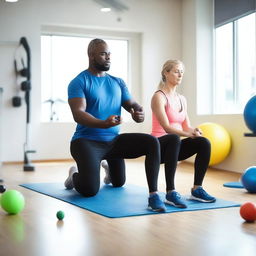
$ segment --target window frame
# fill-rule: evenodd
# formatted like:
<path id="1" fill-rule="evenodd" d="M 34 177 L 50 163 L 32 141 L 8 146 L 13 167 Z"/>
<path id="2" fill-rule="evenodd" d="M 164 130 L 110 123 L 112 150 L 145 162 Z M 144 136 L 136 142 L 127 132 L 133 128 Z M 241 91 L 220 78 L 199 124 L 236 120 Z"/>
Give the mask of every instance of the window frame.
<path id="1" fill-rule="evenodd" d="M 244 18 L 250 15 L 254 15 L 255 17 L 255 21 L 254 25 L 256 26 L 256 12 L 255 12 L 239 18 L 228 23 L 222 25 L 215 28 L 214 33 L 215 31 L 215 39 L 214 56 L 215 54 L 214 63 L 214 86 L 213 93 L 214 97 L 213 102 L 213 109 L 212 107 L 213 113 L 211 113 L 215 115 L 222 114 L 242 114 L 243 112 L 243 108 L 241 108 L 241 104 L 246 104 L 246 102 L 242 103 L 240 102 L 239 104 L 239 90 L 241 90 L 239 82 L 239 74 L 240 76 L 238 61 L 239 63 L 239 47 L 238 43 L 239 37 L 238 23 L 240 19 Z M 228 101 L 222 102 L 220 103 L 217 98 L 218 98 L 217 93 L 218 88 L 217 81 L 217 74 L 216 69 L 217 63 L 216 56 L 217 58 L 217 53 L 216 44 L 217 46 L 216 37 L 216 30 L 221 27 L 226 25 L 231 23 L 232 27 L 232 64 L 232 85 L 233 89 L 232 94 L 232 102 L 233 106 L 227 111 L 228 108 L 224 108 L 220 111 L 221 110 L 217 107 L 223 104 Z M 248 100 L 250 99 L 249 98 L 253 95 L 248 95 Z M 254 51 L 256 50 L 255 48 Z"/>

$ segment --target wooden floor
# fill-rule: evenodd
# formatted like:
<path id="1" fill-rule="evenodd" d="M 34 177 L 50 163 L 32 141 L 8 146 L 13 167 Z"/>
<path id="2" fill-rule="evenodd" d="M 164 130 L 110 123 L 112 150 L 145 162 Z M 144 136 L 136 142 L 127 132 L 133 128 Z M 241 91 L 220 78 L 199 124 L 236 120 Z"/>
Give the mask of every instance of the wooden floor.
<path id="1" fill-rule="evenodd" d="M 8 215 L 1 209 L 0 214 L 0 255 L 7 256 L 63 256 L 67 255 L 74 256 L 131 256 L 135 255 L 156 256 L 188 256 L 192 255 L 201 256 L 237 256 L 256 256 L 256 223 L 244 223 L 239 214 L 239 207 L 199 211 L 162 214 L 112 219 L 101 216 L 55 199 L 20 187 L 19 184 L 33 182 L 64 182 L 68 169 L 73 163 L 69 162 L 61 162 L 57 163 L 35 163 L 36 170 L 32 172 L 22 172 L 22 165 L 2 165 L 0 177 L 4 179 L 5 186 L 9 189 L 16 189 L 23 193 L 26 200 L 26 208 L 18 215 Z M 204 184 L 207 191 L 217 197 L 242 203 L 249 201 L 256 203 L 256 195 L 250 194 L 242 189 L 234 189 L 222 187 L 224 182 L 239 181 L 240 174 L 212 169 L 209 169 Z M 193 179 L 193 166 L 188 163 L 180 163 L 177 170 L 176 181 L 176 189 L 183 194 L 189 194 Z M 127 161 L 127 183 L 146 186 L 146 180 L 144 170 L 143 159 Z M 163 166 L 161 166 L 159 178 L 159 190 L 164 192 L 165 188 Z M 58 210 L 64 210 L 65 216 L 64 221 L 58 221 L 55 215 Z"/>

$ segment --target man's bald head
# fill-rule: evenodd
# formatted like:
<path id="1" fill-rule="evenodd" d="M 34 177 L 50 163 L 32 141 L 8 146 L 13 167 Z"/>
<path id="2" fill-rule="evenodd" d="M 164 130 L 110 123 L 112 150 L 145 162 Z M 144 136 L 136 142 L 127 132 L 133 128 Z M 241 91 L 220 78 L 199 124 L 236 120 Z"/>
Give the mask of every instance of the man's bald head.
<path id="1" fill-rule="evenodd" d="M 98 45 L 102 44 L 106 44 L 106 42 L 104 40 L 96 38 L 97 39 L 94 39 L 89 43 L 87 51 L 89 57 L 90 57 L 94 54 L 95 50 L 98 46 Z"/>

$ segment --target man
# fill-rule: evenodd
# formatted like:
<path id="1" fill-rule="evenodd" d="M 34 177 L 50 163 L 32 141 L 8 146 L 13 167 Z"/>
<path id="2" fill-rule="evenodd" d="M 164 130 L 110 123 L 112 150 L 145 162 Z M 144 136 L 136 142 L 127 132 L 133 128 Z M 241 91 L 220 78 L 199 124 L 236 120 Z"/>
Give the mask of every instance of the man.
<path id="1" fill-rule="evenodd" d="M 74 119 L 77 123 L 77 127 L 71 141 L 71 152 L 72 156 L 76 162 L 77 167 L 71 167 L 69 171 L 69 176 L 65 182 L 66 189 L 70 189 L 74 188 L 82 195 L 88 197 L 96 195 L 100 186 L 100 164 L 103 159 L 107 160 L 111 182 L 114 187 L 121 187 L 125 182 L 125 158 L 136 158 L 145 155 L 145 167 L 149 190 L 148 207 L 154 211 L 165 211 L 165 207 L 157 192 L 157 182 L 160 163 L 160 149 L 158 140 L 151 135 L 138 133 L 132 133 L 118 134 L 122 120 L 120 116 L 122 107 L 131 114 L 134 121 L 139 123 L 144 121 L 144 115 L 143 108 L 133 100 L 123 80 L 105 73 L 110 69 L 110 52 L 107 43 L 100 39 L 94 39 L 89 43 L 88 48 L 89 65 L 88 69 L 82 72 L 71 81 L 68 88 L 68 100 Z"/>

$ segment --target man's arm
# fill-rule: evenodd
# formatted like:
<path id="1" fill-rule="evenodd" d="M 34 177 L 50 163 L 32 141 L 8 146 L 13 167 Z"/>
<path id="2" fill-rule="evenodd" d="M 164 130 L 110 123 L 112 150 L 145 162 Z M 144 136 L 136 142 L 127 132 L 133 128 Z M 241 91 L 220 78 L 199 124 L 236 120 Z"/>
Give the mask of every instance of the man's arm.
<path id="1" fill-rule="evenodd" d="M 124 102 L 122 106 L 124 107 L 126 111 L 130 112 L 132 117 L 134 121 L 139 123 L 144 121 L 144 112 L 143 107 L 138 104 L 138 103 L 131 99 L 129 100 Z"/>
<path id="2" fill-rule="evenodd" d="M 83 98 L 72 98 L 68 100 L 68 101 L 74 120 L 78 123 L 85 126 L 95 128 L 107 128 L 121 124 L 121 120 L 119 120 L 117 115 L 113 115 L 109 116 L 106 120 L 101 120 L 96 118 L 87 112 L 85 112 L 86 106 L 86 100 Z"/>

